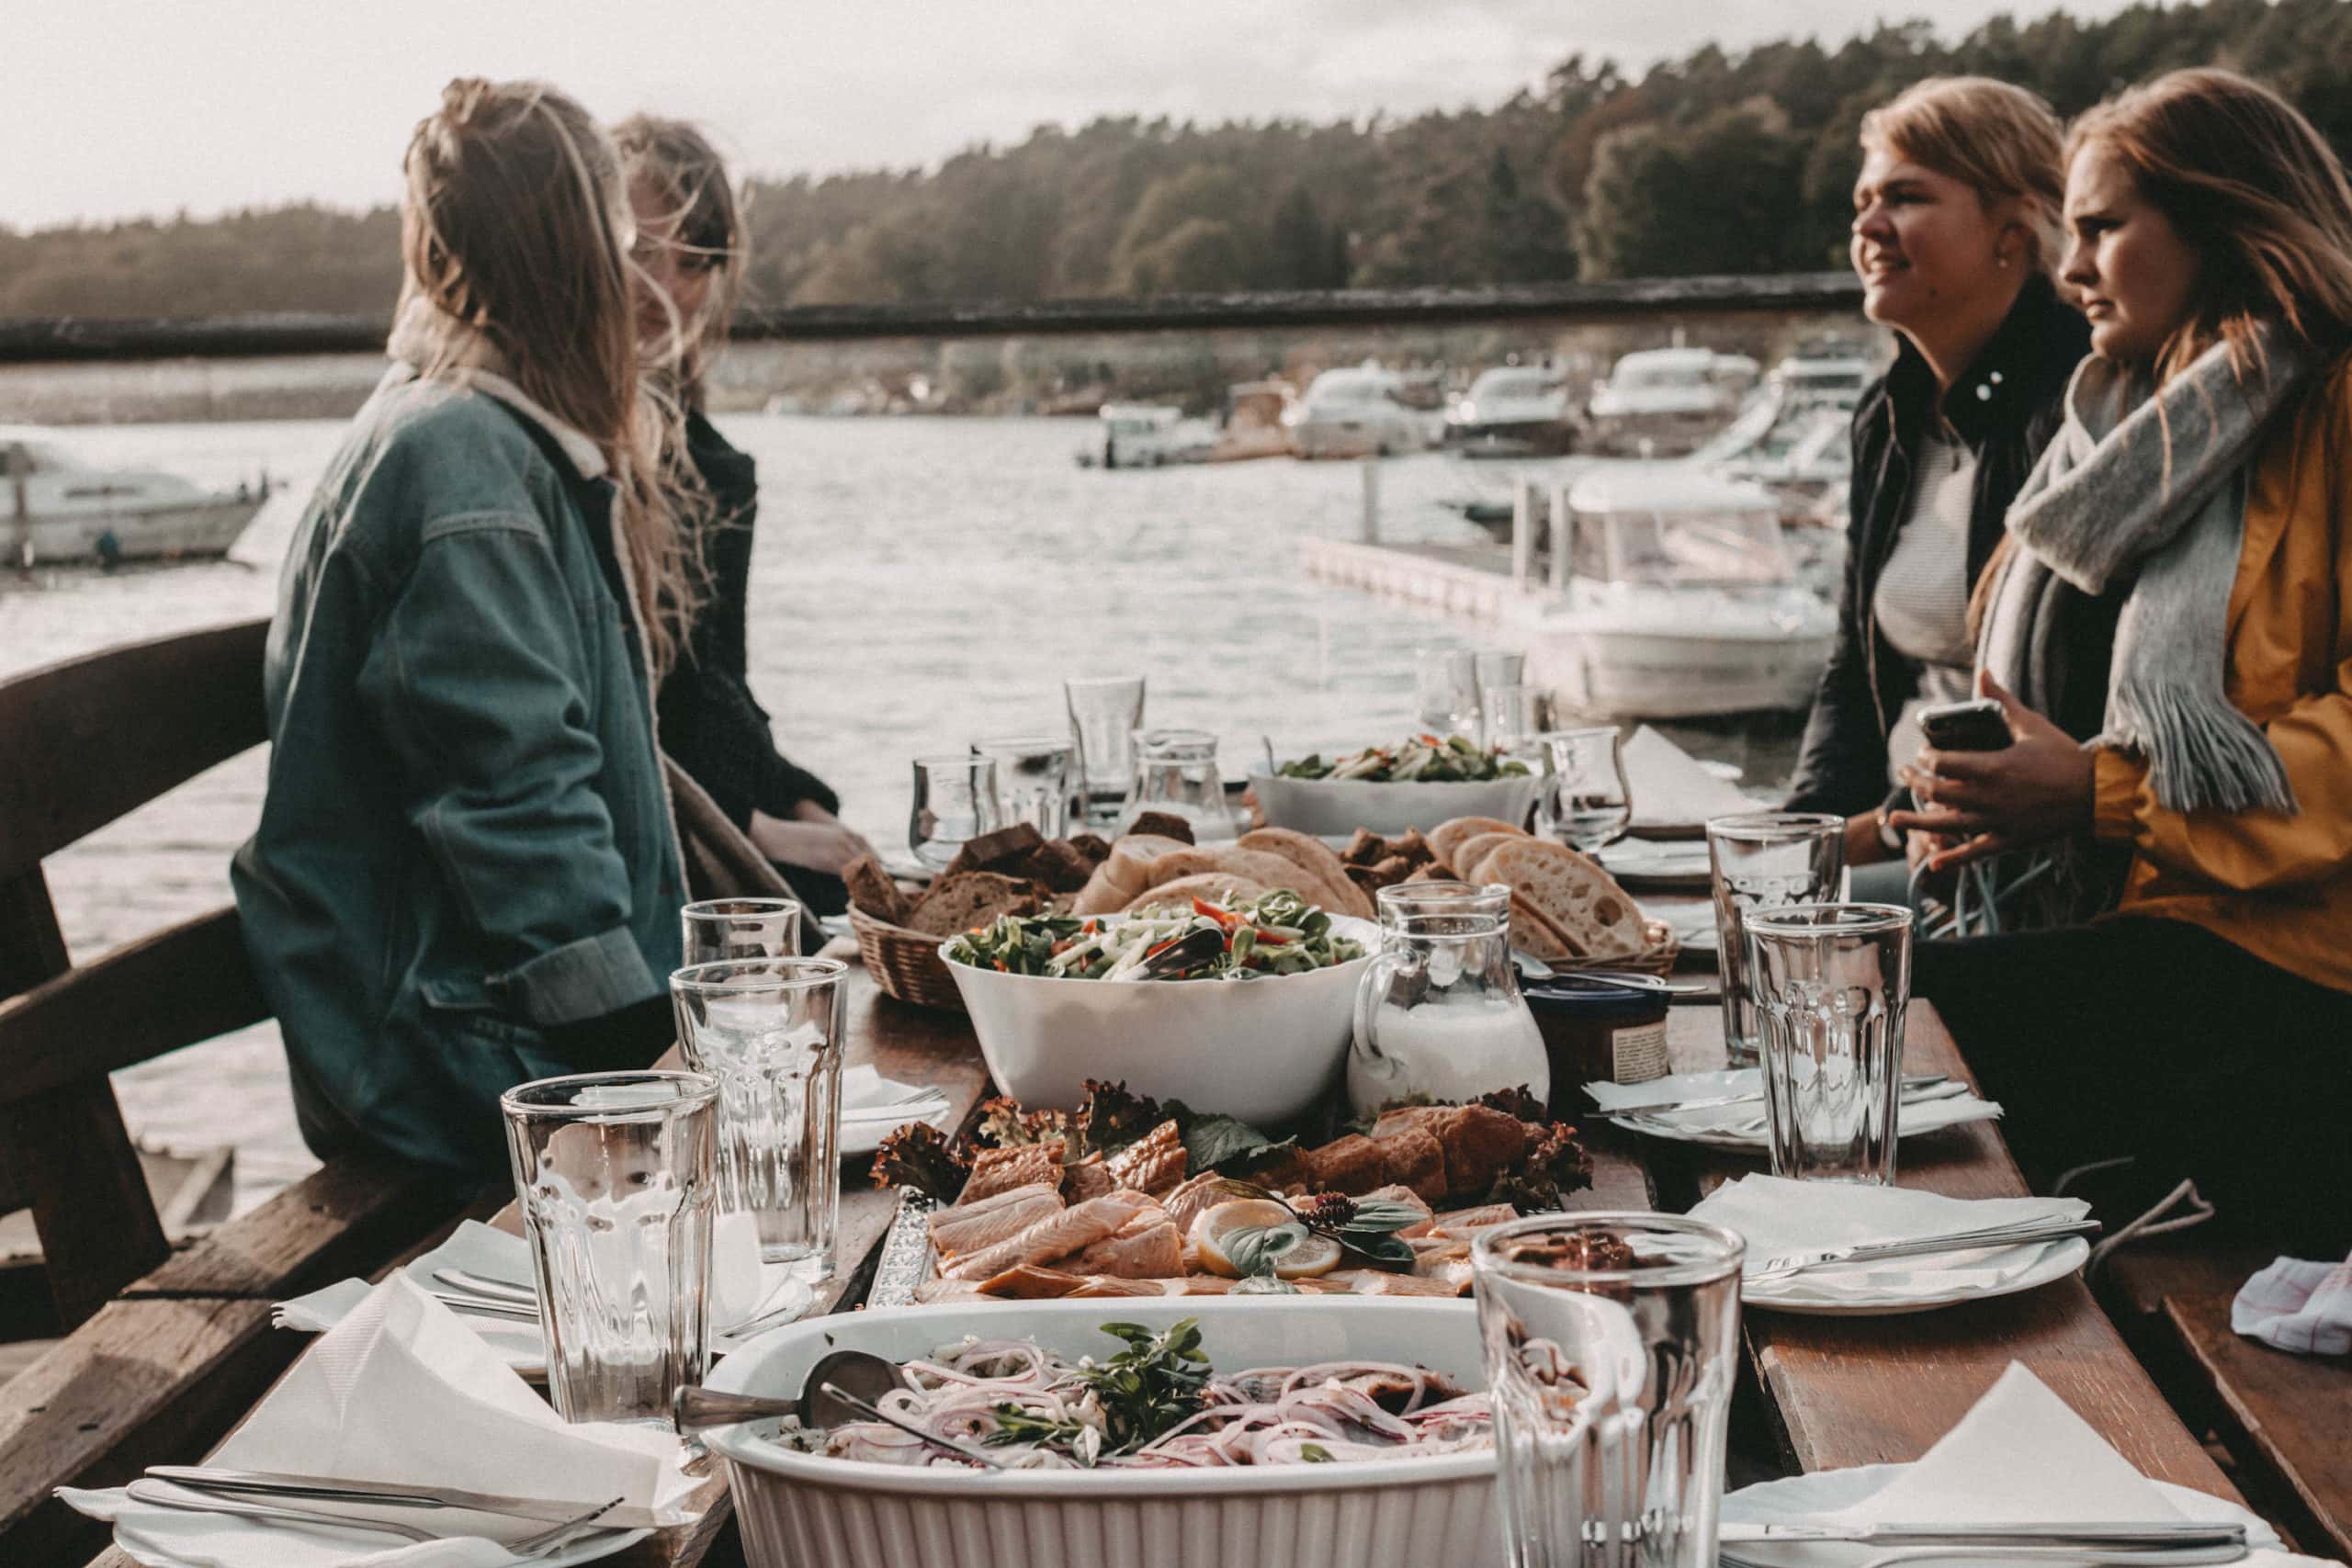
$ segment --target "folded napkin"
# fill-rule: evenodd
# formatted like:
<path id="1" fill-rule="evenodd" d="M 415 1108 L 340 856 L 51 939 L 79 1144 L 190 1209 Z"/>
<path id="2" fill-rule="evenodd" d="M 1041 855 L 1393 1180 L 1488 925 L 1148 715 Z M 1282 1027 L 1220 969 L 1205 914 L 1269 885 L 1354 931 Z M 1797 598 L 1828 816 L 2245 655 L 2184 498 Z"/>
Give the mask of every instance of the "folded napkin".
<path id="1" fill-rule="evenodd" d="M 2251 1277 L 2232 1303 L 2231 1319 L 2233 1331 L 2282 1350 L 2303 1354 L 2341 1355 L 2352 1351 L 2352 1259 L 2335 1264 L 2281 1258 Z"/>
<path id="2" fill-rule="evenodd" d="M 592 1505 L 616 1496 L 661 1523 L 685 1522 L 699 1483 L 683 1472 L 680 1441 L 659 1428 L 601 1423 L 570 1425 L 495 1358 L 456 1315 L 401 1274 L 375 1288 L 302 1358 L 209 1461 L 220 1466 L 465 1489 Z M 202 1568 L 495 1568 L 521 1561 L 503 1546 L 548 1529 L 544 1522 L 474 1513 L 393 1508 L 381 1516 L 451 1535 L 433 1543 L 174 1510 L 131 1500 L 124 1490 L 64 1491 L 59 1494 L 72 1507 L 116 1524 L 118 1541 L 141 1561 Z"/>
<path id="3" fill-rule="evenodd" d="M 1720 1187 L 1690 1211 L 1690 1217 L 1723 1226 L 1747 1237 L 1751 1267 L 1769 1258 L 1874 1241 L 1901 1240 L 1994 1224 L 2083 1218 L 2089 1205 L 2080 1200 L 2035 1198 L 1966 1201 L 1901 1188 L 1799 1181 L 1755 1173 Z M 2067 1240 L 1827 1267 L 1743 1288 L 1744 1299 L 1763 1305 L 1774 1301 L 1833 1303 L 1895 1294 L 1924 1299 L 1962 1292 L 1993 1290 L 2024 1277 Z"/>
<path id="4" fill-rule="evenodd" d="M 1644 724 L 1623 746 L 1621 755 L 1632 798 L 1636 834 L 1642 825 L 1688 826 L 1701 824 L 1712 817 L 1765 809 L 1765 804 L 1750 797 L 1735 784 L 1717 776 L 1654 728 Z"/>
<path id="5" fill-rule="evenodd" d="M 1722 1515 L 1727 1522 L 1867 1526 L 1884 1524 L 2158 1523 L 2189 1519 L 2245 1524 L 2255 1552 L 2246 1562 L 2271 1566 L 2312 1562 L 2280 1552 L 2278 1538 L 2250 1513 L 2222 1500 L 2148 1481 L 2025 1366 L 2013 1362 L 1977 1404 L 1918 1461 L 1907 1465 L 1873 1466 L 1762 1483 L 1725 1498 Z M 1861 1562 L 1878 1550 L 1852 1545 L 1741 1543 L 1730 1549 L 1743 1561 L 1813 1568 Z"/>
<path id="6" fill-rule="evenodd" d="M 791 1265 L 764 1265 L 760 1258 L 755 1216 L 740 1213 L 715 1217 L 709 1310 L 714 1350 L 734 1349 L 736 1343 L 718 1330 L 783 1303 L 794 1281 Z M 537 1290 L 528 1242 L 520 1235 L 473 1221 L 465 1221 L 444 1244 L 409 1264 L 405 1275 L 424 1292 L 451 1288 L 434 1280 L 435 1271 L 453 1269 L 494 1280 Z M 277 1327 L 322 1334 L 334 1328 L 371 1291 L 367 1282 L 355 1278 L 277 1304 L 272 1320 Z M 546 1365 L 545 1343 L 536 1325 L 526 1322 L 459 1313 L 458 1319 L 514 1370 L 538 1371 Z"/>
<path id="7" fill-rule="evenodd" d="M 1633 1085 L 1596 1082 L 1584 1086 L 1604 1114 L 1611 1113 L 1614 1107 L 1674 1098 L 1687 1100 L 1754 1093 L 1761 1087 L 1760 1068 L 1746 1068 L 1674 1075 Z M 1686 1133 L 1765 1148 L 1768 1140 L 1764 1101 L 1758 1100 L 1686 1111 L 1642 1112 L 1637 1119 Z M 1898 1136 L 1908 1137 L 1944 1127 L 2001 1116 L 2001 1106 L 1965 1093 L 1904 1105 L 1898 1114 Z"/>

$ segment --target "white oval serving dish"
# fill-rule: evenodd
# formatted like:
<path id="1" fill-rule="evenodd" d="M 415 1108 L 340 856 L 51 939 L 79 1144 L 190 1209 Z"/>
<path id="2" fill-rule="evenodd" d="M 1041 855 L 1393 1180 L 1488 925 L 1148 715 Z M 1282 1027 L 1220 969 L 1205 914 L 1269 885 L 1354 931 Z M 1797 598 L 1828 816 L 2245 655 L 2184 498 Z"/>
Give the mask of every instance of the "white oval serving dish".
<path id="1" fill-rule="evenodd" d="M 1250 780 L 1268 825 L 1324 837 L 1346 838 L 1361 828 L 1387 838 L 1415 829 L 1425 832 L 1446 821 L 1462 817 L 1486 817 L 1523 825 L 1542 781 L 1533 775 L 1479 782 L 1411 783 L 1374 783 L 1358 780 L 1305 780 L 1252 771 Z"/>

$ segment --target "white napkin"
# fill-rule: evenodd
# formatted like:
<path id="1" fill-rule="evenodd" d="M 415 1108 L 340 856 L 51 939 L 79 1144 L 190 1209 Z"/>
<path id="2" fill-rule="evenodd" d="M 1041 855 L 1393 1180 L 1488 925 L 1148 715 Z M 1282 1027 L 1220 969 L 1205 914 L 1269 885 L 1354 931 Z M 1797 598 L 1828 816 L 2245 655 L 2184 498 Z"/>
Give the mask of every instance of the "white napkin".
<path id="1" fill-rule="evenodd" d="M 303 1357 L 209 1461 L 226 1467 L 464 1488 L 592 1505 L 616 1496 L 665 1522 L 683 1522 L 697 1482 L 680 1471 L 683 1451 L 675 1436 L 655 1428 L 600 1423 L 569 1425 L 488 1350 L 455 1314 L 398 1274 L 378 1287 Z M 125 1491 L 64 1492 L 59 1495 L 82 1512 L 116 1522 L 119 1539 L 134 1556 L 194 1568 L 498 1568 L 519 1560 L 501 1546 L 547 1529 L 547 1523 L 499 1516 L 402 1510 L 391 1516 L 424 1528 L 470 1530 L 434 1543 L 406 1544 L 386 1535 L 366 1545 L 346 1532 L 178 1511 L 131 1501 Z"/>
<path id="2" fill-rule="evenodd" d="M 1871 1241 L 1906 1239 L 1998 1224 L 2080 1219 L 2089 1209 L 2081 1200 L 2033 1198 L 1965 1201 L 1914 1190 L 1794 1180 L 1757 1173 L 1720 1187 L 1690 1210 L 1690 1217 L 1723 1226 L 1747 1237 L 1750 1265 L 1769 1258 Z M 1762 1305 L 1776 1300 L 1832 1303 L 1900 1295 L 1921 1300 L 1963 1291 L 1992 1290 L 2021 1278 L 2041 1263 L 2058 1242 L 1819 1268 L 1781 1280 L 1743 1287 L 1743 1299 Z"/>
<path id="3" fill-rule="evenodd" d="M 2250 1278 L 2233 1301 L 2231 1317 L 2233 1331 L 2286 1351 L 2303 1354 L 2341 1355 L 2352 1350 L 2352 1259 L 2335 1264 L 2280 1258 Z"/>
<path id="4" fill-rule="evenodd" d="M 1750 797 L 1733 784 L 1716 776 L 1662 734 L 1644 724 L 1620 749 L 1630 790 L 1636 833 L 1641 824 L 1686 826 L 1702 823 L 1709 818 L 1765 808 L 1765 804 Z"/>
<path id="5" fill-rule="evenodd" d="M 760 1258 L 755 1215 L 736 1212 L 714 1219 L 709 1313 L 714 1352 L 736 1348 L 736 1342 L 718 1331 L 772 1306 L 782 1306 L 794 1281 L 791 1265 L 764 1265 Z M 519 1235 L 470 1220 L 462 1223 L 447 1241 L 406 1266 L 405 1275 L 426 1293 L 447 1288 L 434 1280 L 435 1271 L 454 1269 L 495 1280 L 537 1290 L 528 1242 Z M 356 1279 L 341 1281 L 276 1305 L 272 1322 L 280 1328 L 322 1334 L 334 1328 L 369 1293 L 370 1286 Z M 528 1372 L 545 1369 L 545 1342 L 537 1327 L 530 1322 L 458 1313 L 457 1319 L 513 1369 Z"/>
<path id="6" fill-rule="evenodd" d="M 1674 1075 L 1634 1085 L 1596 1082 L 1584 1086 L 1605 1114 L 1616 1106 L 1669 1099 L 1702 1099 L 1756 1092 L 1760 1088 L 1760 1068 L 1746 1068 Z M 1747 1144 L 1760 1149 L 1767 1145 L 1766 1111 L 1761 1099 L 1686 1111 L 1640 1113 L 1640 1119 L 1691 1133 Z M 1903 1105 L 1898 1112 L 1898 1137 L 1908 1137 L 1949 1126 L 2001 1116 L 1999 1104 L 1964 1094 Z"/>
<path id="7" fill-rule="evenodd" d="M 1970 1411 L 1915 1464 L 1864 1467 L 1888 1478 L 1847 1506 L 1799 1512 L 1776 1504 L 1774 1495 L 1848 1490 L 1816 1483 L 1865 1472 L 1843 1472 L 1762 1484 L 1725 1498 L 1725 1520 L 1827 1524 L 2158 1523 L 2189 1518 L 2245 1523 L 2255 1553 L 2245 1562 L 2271 1566 L 2312 1562 L 2278 1552 L 2277 1535 L 2234 1505 L 2181 1489 L 2161 1488 L 2142 1475 L 2026 1367 L 2014 1361 Z M 1822 1565 L 1856 1562 L 1876 1554 L 1876 1549 L 1842 1545 L 1741 1545 L 1734 1548 L 1740 1558 L 1776 1563 Z"/>

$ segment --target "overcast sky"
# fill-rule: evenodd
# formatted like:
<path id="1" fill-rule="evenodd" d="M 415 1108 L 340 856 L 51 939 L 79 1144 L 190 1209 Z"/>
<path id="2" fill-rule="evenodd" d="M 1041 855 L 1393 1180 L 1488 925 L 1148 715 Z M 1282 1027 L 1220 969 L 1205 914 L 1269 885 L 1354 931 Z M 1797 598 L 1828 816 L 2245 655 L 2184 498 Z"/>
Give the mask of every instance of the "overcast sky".
<path id="1" fill-rule="evenodd" d="M 356 207 L 393 200 L 406 133 L 451 75 L 546 76 L 610 118 L 645 108 L 701 120 L 746 171 L 779 173 L 927 164 L 978 141 L 1020 141 L 1034 125 L 1129 112 L 1207 121 L 1281 116 L 1318 119 L 1494 103 L 1576 50 L 1637 66 L 1715 40 L 1733 50 L 1771 38 L 1811 35 L 1831 43 L 1881 21 L 1928 16 L 1949 36 L 2003 11 L 2032 17 L 2058 7 L 2041 0 L 14 0 L 1 52 L 10 67 L 0 100 L 0 222 L 17 227 L 312 199 Z M 2076 16 L 2108 16 L 2128 0 L 2069 0 Z"/>

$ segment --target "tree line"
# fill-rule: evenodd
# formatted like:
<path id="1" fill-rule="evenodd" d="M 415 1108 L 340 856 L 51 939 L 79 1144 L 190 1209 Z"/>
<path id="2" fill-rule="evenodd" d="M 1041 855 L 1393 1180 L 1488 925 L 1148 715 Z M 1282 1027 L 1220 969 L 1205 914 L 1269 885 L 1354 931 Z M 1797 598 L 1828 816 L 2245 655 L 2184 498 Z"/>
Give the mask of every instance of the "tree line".
<path id="1" fill-rule="evenodd" d="M 1984 73 L 2030 86 L 2070 116 L 2132 83 L 2175 67 L 2219 62 L 2267 81 L 2295 101 L 2343 152 L 2352 152 L 2352 6 L 2336 0 L 2205 0 L 2201 5 L 2140 5 L 2106 20 L 1997 18 L 1952 41 L 1924 22 L 1881 28 L 1834 47 L 1784 40 L 1734 53 L 1710 45 L 1633 77 L 1608 62 L 1571 56 L 1543 83 L 1489 108 L 1322 125 L 1287 118 L 1211 126 L 1113 116 L 1071 130 L 1045 125 L 1016 144 L 974 146 L 930 171 L 877 171 L 749 181 L 747 301 L 762 305 L 1103 297 L 1229 290 L 1487 285 L 1555 279 L 1803 270 L 1842 265 L 1860 115 L 1915 80 L 1936 73 Z M 356 214 L 305 204 L 199 220 L 181 218 L 0 233 L 0 317 L 143 317 L 275 310 L 386 312 L 399 281 L 397 215 L 389 208 Z"/>

